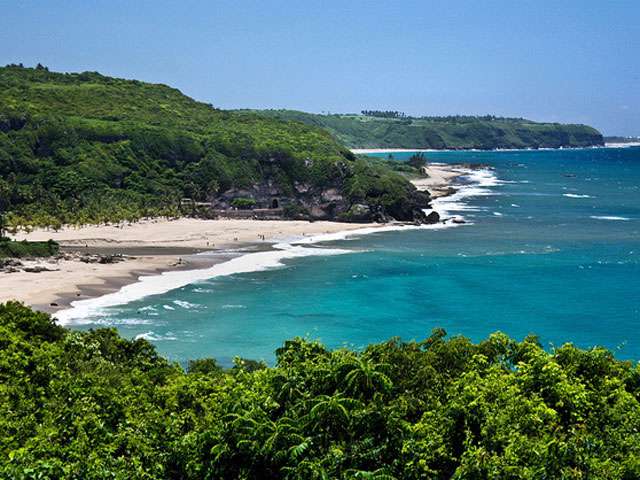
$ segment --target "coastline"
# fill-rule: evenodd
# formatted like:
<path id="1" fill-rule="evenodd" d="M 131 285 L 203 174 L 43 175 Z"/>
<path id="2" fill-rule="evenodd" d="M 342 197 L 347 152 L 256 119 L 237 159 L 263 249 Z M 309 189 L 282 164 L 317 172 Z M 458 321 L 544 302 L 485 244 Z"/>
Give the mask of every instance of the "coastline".
<path id="1" fill-rule="evenodd" d="M 424 149 L 416 148 L 412 149 L 398 148 L 377 148 L 363 149 L 353 148 L 349 150 L 355 154 L 383 153 L 396 153 L 419 152 L 429 152 L 446 151 L 448 150 L 428 149 Z"/>
<path id="2" fill-rule="evenodd" d="M 226 268 L 220 266 L 242 257 L 248 257 L 240 269 L 252 269 L 251 265 L 245 262 L 264 263 L 266 267 L 277 266 L 282 259 L 316 254 L 349 253 L 322 248 L 303 248 L 302 246 L 376 232 L 420 227 L 397 224 L 361 224 L 321 221 L 274 220 L 270 221 L 229 219 L 207 220 L 181 218 L 175 220 L 149 219 L 130 224 L 74 227 L 69 225 L 57 231 L 38 229 L 13 235 L 16 240 L 38 241 L 51 239 L 61 244 L 62 258 L 35 260 L 24 263 L 48 268 L 38 273 L 21 271 L 12 273 L 0 272 L 0 303 L 10 300 L 18 300 L 38 309 L 54 314 L 66 311 L 76 304 L 115 294 L 135 284 L 178 272 L 200 272 L 205 275 L 217 275 Z M 435 199 L 454 193 L 450 186 L 455 179 L 466 173 L 460 166 L 433 163 L 428 166 L 428 177 L 413 179 L 412 183 L 420 190 L 429 190 Z M 80 254 L 120 256 L 125 260 L 114 263 L 86 263 L 78 258 Z M 445 224 L 435 224 L 431 228 L 443 228 Z M 156 290 L 160 291 L 167 287 L 156 285 Z M 272 255 L 259 255 L 268 252 Z"/>
<path id="3" fill-rule="evenodd" d="M 442 149 L 424 148 L 357 148 L 350 148 L 349 150 L 356 155 L 405 153 L 416 152 L 430 153 L 445 152 L 513 152 L 565 150 L 579 150 L 619 148 L 640 147 L 640 142 L 629 142 L 627 143 L 606 143 L 602 145 L 597 145 L 582 147 L 566 147 L 552 148 L 548 147 L 536 148 L 506 148 L 488 149 L 466 148 L 446 148 Z"/>
<path id="4" fill-rule="evenodd" d="M 29 265 L 48 268 L 38 273 L 21 271 L 12 273 L 0 272 L 0 303 L 10 300 L 17 300 L 41 310 L 53 313 L 70 307 L 71 302 L 93 298 L 115 292 L 141 278 L 176 271 L 205 269 L 227 261 L 231 258 L 270 247 L 274 244 L 287 239 L 349 231 L 366 227 L 375 228 L 379 224 L 353 224 L 334 222 L 235 220 L 203 220 L 188 218 L 181 218 L 176 220 L 154 219 L 141 221 L 136 223 L 104 226 L 65 227 L 56 232 L 45 229 L 36 229 L 28 233 L 22 232 L 12 236 L 16 240 L 37 241 L 41 239 L 52 239 L 60 243 L 62 252 L 97 253 L 122 256 L 125 260 L 115 263 L 86 263 L 76 258 L 41 259 L 24 262 Z"/>

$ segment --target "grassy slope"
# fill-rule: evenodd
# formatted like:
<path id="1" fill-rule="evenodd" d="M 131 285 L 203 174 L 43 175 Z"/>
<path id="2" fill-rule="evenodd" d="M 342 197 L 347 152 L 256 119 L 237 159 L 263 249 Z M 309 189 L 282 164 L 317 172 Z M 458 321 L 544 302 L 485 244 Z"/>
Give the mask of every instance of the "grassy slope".
<path id="1" fill-rule="evenodd" d="M 409 148 L 477 148 L 484 149 L 507 148 L 535 148 L 582 147 L 602 144 L 602 136 L 596 129 L 583 125 L 577 125 L 534 122 L 522 119 L 505 119 L 490 117 L 433 117 L 394 119 L 355 115 L 321 115 L 289 110 L 267 110 L 258 112 L 265 117 L 299 121 L 324 128 L 340 141 L 352 148 L 382 148 L 386 147 Z"/>
<path id="2" fill-rule="evenodd" d="M 370 171 L 324 130 L 293 122 L 284 122 L 255 115 L 226 112 L 196 101 L 167 86 L 106 77 L 96 73 L 64 74 L 26 68 L 0 67 L 0 183 L 0 192 L 9 191 L 13 222 L 48 224 L 62 221 L 83 222 L 113 220 L 174 211 L 180 197 L 186 196 L 205 201 L 232 187 L 245 187 L 268 178 L 287 190 L 296 182 L 305 182 L 318 187 L 338 183 L 345 191 L 362 170 Z M 383 193 L 410 195 L 410 186 L 401 178 L 386 170 L 378 173 L 393 176 L 394 192 Z M 376 203 L 377 189 L 368 189 L 364 199 Z M 360 201 L 355 191 L 345 192 L 352 202 Z"/>

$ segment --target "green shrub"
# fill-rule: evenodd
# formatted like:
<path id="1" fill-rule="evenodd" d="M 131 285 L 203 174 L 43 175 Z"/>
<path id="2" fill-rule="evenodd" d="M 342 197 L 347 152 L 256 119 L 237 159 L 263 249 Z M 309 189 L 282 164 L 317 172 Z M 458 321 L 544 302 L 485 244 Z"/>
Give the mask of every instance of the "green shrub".
<path id="1" fill-rule="evenodd" d="M 13 257 L 17 258 L 26 257 L 46 257 L 55 255 L 59 253 L 59 244 L 51 240 L 44 242 L 13 241 L 8 239 L 0 239 L 0 258 L 7 257 Z"/>
<path id="2" fill-rule="evenodd" d="M 251 209 L 256 206 L 256 202 L 254 199 L 250 198 L 236 198 L 231 201 L 231 206 L 240 209 Z"/>
<path id="3" fill-rule="evenodd" d="M 637 363 L 619 361 L 605 348 L 580 349 L 568 344 L 547 353 L 534 336 L 519 342 L 498 333 L 476 344 L 463 337 L 448 338 L 440 328 L 420 342 L 395 339 L 356 351 L 341 349 L 332 351 L 317 342 L 299 339 L 287 341 L 277 352 L 274 366 L 237 358 L 235 367 L 224 371 L 211 359 L 189 362 L 189 373 L 160 357 L 148 341 L 122 339 L 114 329 L 71 331 L 56 325 L 47 314 L 37 313 L 18 303 L 0 305 L 0 478 L 95 478 L 269 478 L 394 478 L 401 479 L 498 478 L 521 479 L 556 478 L 632 479 L 640 477 L 640 369 Z"/>

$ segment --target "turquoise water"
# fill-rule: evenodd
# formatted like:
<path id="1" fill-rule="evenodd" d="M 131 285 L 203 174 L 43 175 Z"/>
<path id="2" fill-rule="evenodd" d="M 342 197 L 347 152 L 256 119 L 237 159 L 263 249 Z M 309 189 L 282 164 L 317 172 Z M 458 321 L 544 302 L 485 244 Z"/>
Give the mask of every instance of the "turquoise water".
<path id="1" fill-rule="evenodd" d="M 350 250 L 349 254 L 286 259 L 284 267 L 215 278 L 123 305 L 109 307 L 86 319 L 77 328 L 114 325 L 127 337 L 143 336 L 154 342 L 162 353 L 177 361 L 209 356 L 227 364 L 236 356 L 273 361 L 273 351 L 286 339 L 298 335 L 316 338 L 332 347 L 347 345 L 356 347 L 398 336 L 404 339 L 423 339 L 435 327 L 443 327 L 451 334 L 462 334 L 479 341 L 498 329 L 519 339 L 533 332 L 549 347 L 570 341 L 582 347 L 601 345 L 616 350 L 618 357 L 640 360 L 640 148 L 548 151 L 474 152 L 440 152 L 427 154 L 430 161 L 449 163 L 478 162 L 492 166 L 498 184 L 471 191 L 479 194 L 452 205 L 470 224 L 454 228 L 385 232 L 318 245 Z"/>

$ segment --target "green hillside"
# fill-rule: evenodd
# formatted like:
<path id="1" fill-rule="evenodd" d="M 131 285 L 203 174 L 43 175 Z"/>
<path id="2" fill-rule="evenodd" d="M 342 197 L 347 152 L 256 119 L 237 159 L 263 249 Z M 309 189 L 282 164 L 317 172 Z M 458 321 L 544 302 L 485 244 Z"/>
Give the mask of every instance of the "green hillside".
<path id="1" fill-rule="evenodd" d="M 0 68 L 0 211 L 9 210 L 9 224 L 54 224 L 62 222 L 95 222 L 121 220 L 166 213 L 177 214 L 180 199 L 185 197 L 198 201 L 220 201 L 223 208 L 239 196 L 254 196 L 258 205 L 268 194 L 281 197 L 290 214 L 350 221 L 357 218 L 350 214 L 354 204 L 369 220 L 395 218 L 411 221 L 429 197 L 421 195 L 403 178 L 383 166 L 373 166 L 354 156 L 322 129 L 253 115 L 222 111 L 194 100 L 167 86 L 107 77 L 94 72 L 64 74 L 51 72 L 43 67 L 32 69 L 14 65 Z M 321 197 L 326 190 L 334 191 L 334 202 L 324 202 Z"/>
<path id="2" fill-rule="evenodd" d="M 469 116 L 434 117 L 421 117 L 365 115 L 321 115 L 289 110 L 264 110 L 257 112 L 264 117 L 298 121 L 326 129 L 338 140 L 351 148 L 422 148 L 445 149 L 547 148 L 572 147 L 585 147 L 603 144 L 603 136 L 592 127 L 582 125 L 532 122 L 524 119 L 502 118 L 490 116 L 481 117 Z"/>
<path id="3" fill-rule="evenodd" d="M 618 361 L 605 349 L 582 350 L 568 344 L 547 353 L 533 336 L 519 342 L 497 333 L 477 345 L 462 337 L 446 338 L 442 329 L 420 342 L 394 340 L 366 347 L 361 353 L 346 349 L 330 351 L 318 343 L 299 339 L 288 341 L 276 352 L 276 365 L 270 368 L 261 363 L 238 359 L 234 368 L 224 371 L 210 358 L 190 362 L 186 371 L 160 357 L 153 346 L 144 340 L 125 340 L 113 329 L 70 331 L 54 324 L 48 314 L 36 313 L 17 303 L 0 304 L 0 477 L 8 479 L 385 479 L 603 479 L 640 479 L 640 370 L 637 364 Z"/>

